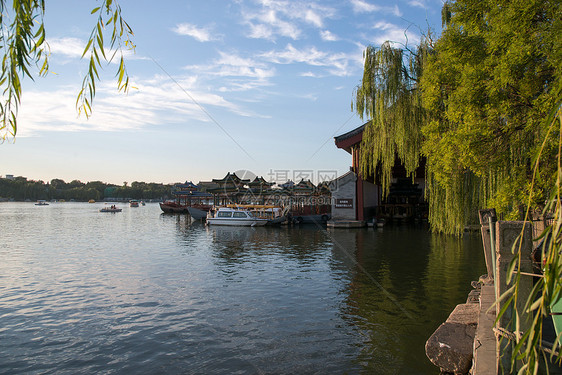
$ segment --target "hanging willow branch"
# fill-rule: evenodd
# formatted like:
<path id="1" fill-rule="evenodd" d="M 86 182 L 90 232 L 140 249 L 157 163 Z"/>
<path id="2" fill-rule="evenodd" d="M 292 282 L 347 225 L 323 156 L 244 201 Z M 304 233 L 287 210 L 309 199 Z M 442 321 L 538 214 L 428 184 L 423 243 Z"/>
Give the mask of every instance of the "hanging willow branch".
<path id="1" fill-rule="evenodd" d="M 76 103 L 76 107 L 79 113 L 84 113 L 88 118 L 91 114 L 92 110 L 92 102 L 94 98 L 96 90 L 95 82 L 99 80 L 98 69 L 102 67 L 102 61 L 109 63 L 113 61 L 117 53 L 119 53 L 119 63 L 116 75 L 117 79 L 118 90 L 127 92 L 129 87 L 129 77 L 124 63 L 123 48 L 132 50 L 136 47 L 132 42 L 133 31 L 121 15 L 121 7 L 115 2 L 111 0 L 105 0 L 101 6 L 93 9 L 91 13 L 98 15 L 98 20 L 91 33 L 90 37 L 81 57 L 83 58 L 89 54 L 89 60 L 88 71 L 83 80 L 82 87 L 77 97 Z M 106 26 L 109 26 L 112 31 L 108 51 L 104 42 L 104 35 L 106 31 Z"/>
<path id="2" fill-rule="evenodd" d="M 561 337 L 557 337 L 552 344 L 543 343 L 544 322 L 553 311 L 557 302 L 562 296 L 562 155 L 562 96 L 559 92 L 559 98 L 546 122 L 548 129 L 534 163 L 532 185 L 540 173 L 541 161 L 544 157 L 551 134 L 558 134 L 558 152 L 555 163 L 557 168 L 555 185 L 543 211 L 544 216 L 552 216 L 551 224 L 547 226 L 538 238 L 542 244 L 539 248 L 542 277 L 536 282 L 521 311 L 516 308 L 518 298 L 522 298 L 519 286 L 523 274 L 520 270 L 521 253 L 518 249 L 522 235 L 515 241 L 513 252 L 517 254 L 510 265 L 509 270 L 516 269 L 510 275 L 513 282 L 512 288 L 506 293 L 507 299 L 504 307 L 498 314 L 498 320 L 510 306 L 513 313 L 512 321 L 518 334 L 510 338 L 514 343 L 511 361 L 512 370 L 520 366 L 519 374 L 537 374 L 541 367 L 548 368 L 550 362 L 562 363 L 562 354 L 559 349 Z M 525 321 L 529 322 L 529 326 L 525 331 L 519 332 L 520 322 Z M 525 221 L 531 209 L 532 196 L 529 196 L 526 212 Z"/>
<path id="3" fill-rule="evenodd" d="M 25 1 L 14 1 L 12 7 L 6 6 L 5 0 L 0 0 L 0 49 L 2 53 L 0 76 L 0 89 L 2 89 L 2 100 L 0 104 L 0 140 L 4 141 L 8 137 L 15 137 L 17 130 L 17 115 L 22 93 L 22 81 L 24 77 L 34 79 L 30 69 L 34 64 L 38 67 L 39 75 L 46 75 L 48 68 L 47 54 L 45 50 L 45 31 L 43 25 L 43 16 L 45 8 L 45 0 Z"/>
<path id="4" fill-rule="evenodd" d="M 418 80 L 423 68 L 423 63 L 430 50 L 429 43 L 424 40 L 416 51 L 392 47 L 391 42 L 386 42 L 379 48 L 368 46 L 364 53 L 364 74 L 361 84 L 355 88 L 355 109 L 361 118 L 365 116 L 371 119 L 364 131 L 360 159 L 360 173 L 365 176 L 375 176 L 380 178 L 384 196 L 388 194 L 396 156 L 402 162 L 408 174 L 413 175 L 420 162 L 422 133 L 421 128 L 425 120 L 425 115 L 421 102 L 421 97 L 418 87 Z"/>
<path id="5" fill-rule="evenodd" d="M 2 93 L 0 104 L 0 142 L 15 137 L 18 129 L 17 118 L 22 92 L 22 82 L 26 77 L 33 80 L 34 74 L 41 76 L 47 75 L 49 69 L 47 44 L 43 18 L 45 13 L 45 0 L 12 1 L 0 0 L 0 89 Z M 92 14 L 98 13 L 98 20 L 87 42 L 83 55 L 89 57 L 89 67 L 75 105 L 79 113 L 83 111 L 88 117 L 91 113 L 91 104 L 95 94 L 95 82 L 99 79 L 98 72 L 102 61 L 111 62 L 118 53 L 120 58 L 116 76 L 119 91 L 127 91 L 130 83 L 123 57 L 123 49 L 131 49 L 135 46 L 131 43 L 132 30 L 122 17 L 120 5 L 114 0 L 105 0 L 100 7 L 93 9 Z M 104 43 L 104 35 L 107 27 L 111 33 L 109 46 Z"/>

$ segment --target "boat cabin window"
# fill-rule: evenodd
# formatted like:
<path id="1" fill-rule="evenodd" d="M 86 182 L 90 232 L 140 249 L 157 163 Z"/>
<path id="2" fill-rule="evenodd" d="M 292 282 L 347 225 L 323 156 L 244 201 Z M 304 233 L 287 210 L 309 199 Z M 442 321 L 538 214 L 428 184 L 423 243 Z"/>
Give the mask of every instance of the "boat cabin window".
<path id="1" fill-rule="evenodd" d="M 245 213 L 243 212 L 234 212 L 233 217 L 236 218 L 245 218 L 247 217 Z"/>
<path id="2" fill-rule="evenodd" d="M 217 217 L 224 218 L 228 217 L 232 217 L 232 212 L 219 211 L 217 215 Z"/>

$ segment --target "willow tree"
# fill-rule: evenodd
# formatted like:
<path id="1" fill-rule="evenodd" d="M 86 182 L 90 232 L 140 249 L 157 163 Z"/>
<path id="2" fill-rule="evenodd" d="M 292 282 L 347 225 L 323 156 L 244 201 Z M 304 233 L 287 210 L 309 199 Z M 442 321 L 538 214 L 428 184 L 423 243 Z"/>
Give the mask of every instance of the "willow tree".
<path id="1" fill-rule="evenodd" d="M 371 120 L 364 133 L 361 174 L 381 173 L 383 187 L 387 192 L 395 157 L 399 158 L 411 175 L 414 171 L 420 156 L 426 157 L 426 195 L 430 204 L 429 218 L 433 230 L 458 234 L 475 218 L 478 209 L 493 206 L 506 218 L 517 218 L 530 194 L 535 207 L 543 202 L 554 182 L 554 157 L 557 151 L 556 133 L 552 133 L 546 143 L 539 171 L 531 188 L 532 164 L 547 130 L 543 120 L 554 103 L 562 69 L 560 1 L 546 0 L 515 0 L 508 3 L 492 0 L 458 0 L 445 3 L 443 10 L 444 29 L 441 36 L 431 45 L 425 39 L 415 51 L 392 48 L 387 42 L 379 48 L 369 47 L 365 53 L 365 65 L 362 83 L 356 90 L 355 108 L 360 115 L 366 114 Z"/>
<path id="2" fill-rule="evenodd" d="M 516 0 L 508 3 L 490 0 L 478 1 L 458 0 L 445 3 L 446 25 L 441 36 L 435 43 L 435 53 L 428 58 L 420 84 L 423 94 L 423 103 L 429 119 L 423 128 L 423 143 L 422 152 L 430 161 L 427 166 L 428 190 L 433 228 L 444 231 L 460 232 L 478 208 L 495 207 L 499 213 L 510 219 L 523 218 L 521 214 L 529 195 L 535 207 L 543 203 L 554 183 L 558 133 L 550 133 L 536 178 L 531 185 L 533 162 L 548 131 L 544 119 L 555 103 L 560 83 L 562 58 L 559 37 L 561 30 L 561 2 L 548 0 Z"/>
<path id="3" fill-rule="evenodd" d="M 379 47 L 369 46 L 364 53 L 364 72 L 361 84 L 355 89 L 355 98 L 352 106 L 363 120 L 364 116 L 370 119 L 364 131 L 360 157 L 360 174 L 377 176 L 382 184 L 384 195 L 388 194 L 392 176 L 392 169 L 395 163 L 395 157 L 399 158 L 409 174 L 413 176 L 420 163 L 422 140 L 421 126 L 425 123 L 425 112 L 422 105 L 418 82 L 423 68 L 423 64 L 431 48 L 430 39 L 426 38 L 415 50 L 396 47 L 391 42 L 386 42 Z"/>
<path id="4" fill-rule="evenodd" d="M 17 115 L 22 93 L 22 82 L 26 77 L 33 80 L 34 76 L 45 76 L 49 70 L 48 58 L 49 51 L 43 19 L 45 12 L 45 0 L 0 0 L 0 55 L 1 59 L 0 76 L 0 89 L 2 93 L 0 104 L 0 140 L 4 141 L 10 137 L 15 137 L 17 132 Z M 116 75 L 118 90 L 126 92 L 130 84 L 122 53 L 123 49 L 134 48 L 131 42 L 132 30 L 122 17 L 120 5 L 115 0 L 104 0 L 90 12 L 97 15 L 97 20 L 87 41 L 82 57 L 88 58 L 88 68 L 77 97 L 76 106 L 78 112 L 89 116 L 96 89 L 95 84 L 99 78 L 98 71 L 102 66 L 102 62 L 109 62 L 116 58 L 120 59 Z M 109 43 L 104 42 L 108 37 Z"/>

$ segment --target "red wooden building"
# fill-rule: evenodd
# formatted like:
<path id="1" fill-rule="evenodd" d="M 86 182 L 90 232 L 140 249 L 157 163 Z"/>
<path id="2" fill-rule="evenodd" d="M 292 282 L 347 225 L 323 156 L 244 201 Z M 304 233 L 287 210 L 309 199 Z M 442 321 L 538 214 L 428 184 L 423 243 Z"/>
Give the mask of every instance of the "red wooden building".
<path id="1" fill-rule="evenodd" d="M 395 158 L 395 164 L 392 171 L 392 182 L 388 196 L 384 200 L 380 179 L 376 176 L 363 176 L 360 172 L 359 164 L 362 151 L 361 147 L 364 130 L 368 123 L 334 138 L 337 147 L 346 151 L 352 156 L 351 172 L 356 176 L 354 194 L 354 200 L 355 218 L 349 217 L 349 209 L 347 216 L 341 219 L 367 221 L 374 217 L 379 217 L 392 220 L 407 220 L 425 217 L 427 208 L 424 199 L 423 191 L 425 186 L 425 160 L 420 160 L 420 166 L 416 171 L 414 179 L 407 174 L 398 157 Z M 332 208 L 332 214 L 335 219 L 338 215 L 338 209 L 337 204 L 338 200 L 352 199 L 349 197 L 338 197 L 337 188 L 332 190 L 334 204 Z M 350 189 L 343 189 L 340 185 L 339 189 L 349 195 Z M 346 181 L 350 181 L 348 177 Z"/>

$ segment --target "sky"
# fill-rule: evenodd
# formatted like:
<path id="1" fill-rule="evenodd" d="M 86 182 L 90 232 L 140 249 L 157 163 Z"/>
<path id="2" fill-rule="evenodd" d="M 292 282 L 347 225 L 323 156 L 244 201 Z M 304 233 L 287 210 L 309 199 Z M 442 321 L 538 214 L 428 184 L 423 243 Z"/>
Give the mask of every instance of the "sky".
<path id="1" fill-rule="evenodd" d="M 334 145 L 334 137 L 362 125 L 365 121 L 351 110 L 354 89 L 360 83 L 363 71 L 363 52 L 368 45 L 378 46 L 386 40 L 414 47 L 429 27 L 437 37 L 441 30 L 441 0 L 308 0 L 216 0 L 194 1 L 169 0 L 158 2 L 143 0 L 119 0 L 123 17 L 133 29 L 136 49 L 123 51 L 131 87 L 127 95 L 117 91 L 116 75 L 118 59 L 105 65 L 100 75 L 91 117 L 79 116 L 74 105 L 89 64 L 81 55 L 97 18 L 90 13 L 100 2 L 92 0 L 48 0 L 44 20 L 50 52 L 48 76 L 24 80 L 22 101 L 18 115 L 18 131 L 15 140 L 0 144 L 1 165 L 0 176 L 10 174 L 47 182 L 53 179 L 108 182 L 120 185 L 137 181 L 167 183 L 210 180 L 224 177 L 228 172 L 247 171 L 276 183 L 309 178 L 315 183 L 342 175 L 350 169 L 351 156 Z"/>

